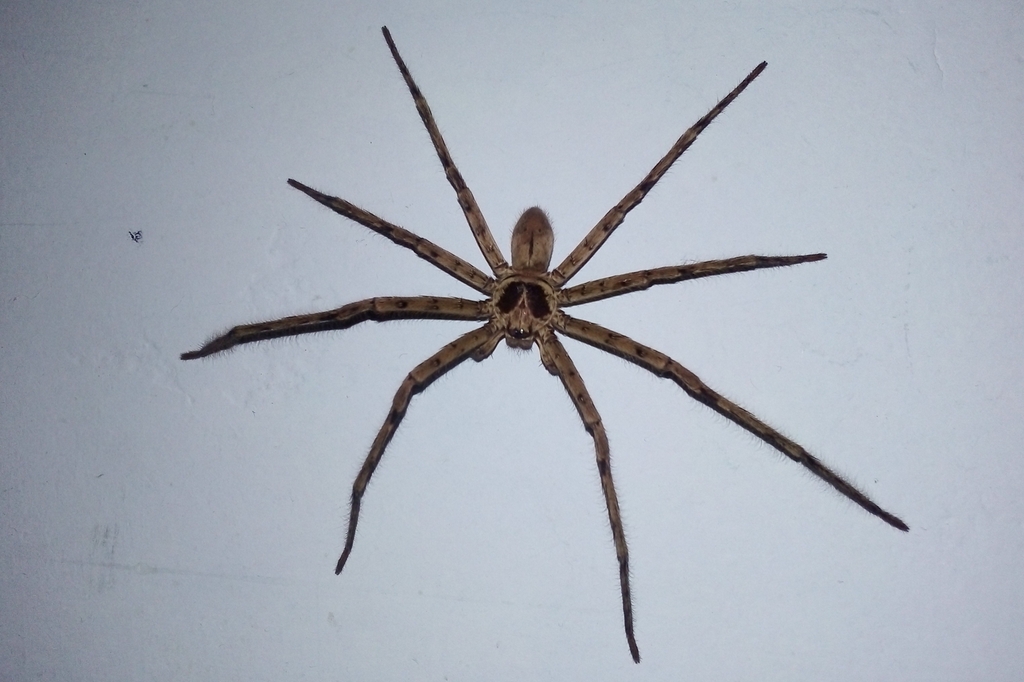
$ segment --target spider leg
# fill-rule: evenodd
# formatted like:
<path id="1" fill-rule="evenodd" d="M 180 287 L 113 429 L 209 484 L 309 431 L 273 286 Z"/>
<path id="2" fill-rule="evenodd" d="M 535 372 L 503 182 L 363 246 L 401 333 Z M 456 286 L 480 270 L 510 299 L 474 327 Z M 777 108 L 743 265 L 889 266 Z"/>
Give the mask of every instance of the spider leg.
<path id="1" fill-rule="evenodd" d="M 628 213 L 639 204 L 674 163 L 696 139 L 699 134 L 767 67 L 766 62 L 762 62 L 734 89 L 713 108 L 682 135 L 665 155 L 652 169 L 645 178 L 602 218 L 580 243 L 551 274 L 553 285 L 557 287 L 571 279 L 588 261 L 604 243 L 615 229 L 621 224 Z"/>
<path id="2" fill-rule="evenodd" d="M 289 179 L 288 184 L 338 213 L 382 235 L 398 245 L 412 250 L 421 258 L 453 277 L 484 294 L 490 294 L 494 285 L 493 279 L 466 261 L 430 241 L 380 218 L 373 214 L 358 207 L 343 199 L 321 193 L 293 179 Z"/>
<path id="3" fill-rule="evenodd" d="M 670 266 L 628 273 L 591 281 L 558 292 L 558 304 L 566 307 L 588 303 L 646 289 L 656 285 L 676 283 L 681 281 L 766 268 L 781 267 L 826 259 L 826 253 L 815 254 L 792 256 L 763 256 L 751 255 L 703 262 L 681 266 Z"/>
<path id="4" fill-rule="evenodd" d="M 409 70 L 402 59 L 387 27 L 382 27 L 382 32 L 393 57 L 410 92 L 419 115 L 429 135 L 450 184 L 456 192 L 459 203 L 481 251 L 495 275 L 500 276 L 508 270 L 508 265 L 501 252 L 473 195 L 455 164 L 434 119 L 426 99 L 414 81 Z"/>
<path id="5" fill-rule="evenodd" d="M 619 573 L 625 633 L 632 658 L 636 663 L 640 663 L 640 654 L 634 637 L 632 607 L 629 579 L 628 550 L 618 502 L 611 473 L 610 450 L 605 430 L 599 414 L 582 379 L 578 373 L 572 360 L 552 331 L 546 330 L 537 338 L 542 361 L 550 373 L 560 378 L 566 391 L 572 400 L 586 429 L 594 440 L 598 470 L 605 499 L 619 566 Z"/>
<path id="6" fill-rule="evenodd" d="M 373 473 L 405 414 L 412 397 L 426 389 L 430 384 L 462 362 L 471 357 L 478 361 L 486 359 L 476 352 L 483 347 L 495 348 L 494 339 L 503 333 L 489 323 L 444 346 L 435 354 L 414 368 L 403 381 L 393 399 L 392 406 L 372 445 L 370 450 L 352 486 L 350 515 L 345 545 L 334 572 L 340 574 L 352 550 L 362 497 Z"/>
<path id="7" fill-rule="evenodd" d="M 573 318 L 562 313 L 553 323 L 555 328 L 568 336 L 620 357 L 641 367 L 660 377 L 671 379 L 695 400 L 704 404 L 760 439 L 794 461 L 803 465 L 812 473 L 862 508 L 899 530 L 908 531 L 908 526 L 899 518 L 883 509 L 855 487 L 825 465 L 801 446 L 783 435 L 746 410 L 716 392 L 689 370 L 663 353 L 641 344 L 627 337 L 593 323 Z"/>
<path id="8" fill-rule="evenodd" d="M 220 336 L 213 338 L 197 350 L 184 353 L 180 356 L 182 360 L 191 360 L 215 354 L 239 345 L 275 338 L 332 330 L 346 329 L 367 320 L 378 322 L 403 319 L 437 319 L 474 321 L 488 319 L 486 301 L 471 301 L 466 299 L 417 296 L 413 297 L 378 297 L 352 303 L 333 310 L 304 315 L 292 316 L 266 322 L 237 326 Z"/>

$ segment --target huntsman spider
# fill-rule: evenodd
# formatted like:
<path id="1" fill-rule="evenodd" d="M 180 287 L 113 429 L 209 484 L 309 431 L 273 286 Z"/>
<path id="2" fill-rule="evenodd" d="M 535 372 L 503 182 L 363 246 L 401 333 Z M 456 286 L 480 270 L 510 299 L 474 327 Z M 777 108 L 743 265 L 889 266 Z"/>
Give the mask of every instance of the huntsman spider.
<path id="1" fill-rule="evenodd" d="M 333 310 L 238 326 L 180 358 L 186 361 L 215 354 L 238 345 L 307 333 L 346 329 L 366 321 L 421 319 L 480 321 L 484 325 L 461 336 L 415 367 L 400 385 L 390 409 L 353 484 L 347 536 L 334 572 L 341 573 L 352 550 L 363 493 L 414 396 L 464 360 L 484 361 L 502 339 L 513 349 L 528 350 L 537 345 L 544 368 L 562 382 L 595 446 L 597 465 L 618 561 L 624 628 L 632 660 L 639 662 L 640 656 L 634 635 L 627 545 L 612 476 L 609 445 L 603 423 L 584 383 L 558 337 L 559 333 L 614 355 L 677 384 L 686 394 L 728 419 L 811 472 L 850 500 L 899 530 L 908 531 L 907 524 L 878 505 L 801 446 L 710 387 L 695 374 L 665 354 L 604 327 L 568 315 L 563 309 L 679 281 L 824 260 L 826 253 L 791 256 L 745 256 L 633 272 L 566 286 L 709 124 L 767 67 L 763 61 L 732 91 L 682 135 L 640 183 L 607 213 L 555 269 L 549 270 L 553 247 L 553 231 L 546 214 L 538 207 L 526 209 L 512 231 L 511 265 L 504 259 L 474 197 L 452 159 L 428 105 L 385 27 L 381 29 L 476 241 L 494 276 L 489 275 L 439 246 L 346 201 L 322 193 L 290 178 L 287 183 L 325 206 L 393 241 L 486 297 L 482 300 L 426 296 L 378 297 L 355 302 Z"/>

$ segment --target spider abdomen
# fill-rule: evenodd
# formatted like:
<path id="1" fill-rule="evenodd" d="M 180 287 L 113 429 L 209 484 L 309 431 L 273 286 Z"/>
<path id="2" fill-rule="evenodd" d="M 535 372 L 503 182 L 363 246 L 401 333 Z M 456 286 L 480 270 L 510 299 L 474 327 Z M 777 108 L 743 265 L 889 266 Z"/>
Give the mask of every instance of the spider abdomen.
<path id="1" fill-rule="evenodd" d="M 538 207 L 532 207 L 525 210 L 518 220 L 513 230 L 512 239 L 512 267 L 516 272 L 544 273 L 548 270 L 552 256 L 554 236 L 550 222 L 543 210 Z"/>

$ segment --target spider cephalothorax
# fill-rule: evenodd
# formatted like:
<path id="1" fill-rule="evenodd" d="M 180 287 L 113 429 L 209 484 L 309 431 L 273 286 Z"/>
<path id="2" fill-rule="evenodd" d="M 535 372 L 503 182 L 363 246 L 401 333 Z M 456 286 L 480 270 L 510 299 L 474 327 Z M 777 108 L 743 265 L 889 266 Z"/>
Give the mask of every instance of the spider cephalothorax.
<path id="1" fill-rule="evenodd" d="M 536 343 L 545 368 L 560 379 L 594 442 L 597 465 L 617 555 L 625 632 L 633 661 L 641 660 L 633 631 L 627 547 L 612 476 L 608 440 L 597 409 L 557 334 L 564 335 L 618 356 L 676 384 L 689 395 L 800 464 L 871 514 L 900 530 L 909 530 L 904 522 L 884 510 L 806 450 L 735 403 L 710 388 L 693 373 L 664 354 L 613 331 L 566 314 L 564 308 L 684 280 L 823 260 L 826 254 L 787 256 L 745 256 L 627 273 L 564 288 L 697 137 L 767 66 L 763 61 L 740 84 L 685 133 L 632 191 L 613 207 L 554 270 L 549 270 L 554 236 L 546 215 L 537 207 L 525 210 L 513 231 L 511 266 L 505 261 L 474 198 L 450 156 L 423 95 L 414 82 L 387 29 L 381 29 L 405 82 L 493 277 L 437 245 L 337 197 L 325 195 L 292 179 L 288 183 L 336 212 L 384 236 L 489 298 L 478 301 L 428 296 L 382 297 L 363 300 L 328 311 L 239 326 L 180 357 L 185 360 L 208 356 L 238 345 L 277 337 L 348 328 L 361 322 L 406 319 L 440 319 L 482 321 L 486 324 L 454 340 L 413 369 L 399 387 L 389 411 L 352 486 L 351 509 L 344 548 L 335 570 L 340 574 L 352 550 L 362 495 L 413 396 L 465 359 L 481 361 L 489 357 L 503 337 L 512 348 L 528 350 Z"/>

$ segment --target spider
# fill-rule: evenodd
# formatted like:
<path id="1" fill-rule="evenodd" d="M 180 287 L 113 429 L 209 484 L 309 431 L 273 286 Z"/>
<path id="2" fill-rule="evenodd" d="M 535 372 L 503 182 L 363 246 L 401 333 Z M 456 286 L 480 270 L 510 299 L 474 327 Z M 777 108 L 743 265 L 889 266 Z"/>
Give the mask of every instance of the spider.
<path id="1" fill-rule="evenodd" d="M 558 337 L 559 333 L 617 356 L 677 384 L 688 395 L 743 428 L 805 468 L 858 505 L 899 530 L 908 531 L 907 524 L 878 505 L 801 446 L 709 387 L 695 374 L 666 355 L 607 328 L 567 315 L 563 309 L 683 280 L 824 260 L 825 253 L 791 256 L 745 256 L 632 272 L 566 287 L 569 280 L 576 275 L 698 136 L 768 65 L 763 61 L 732 91 L 684 133 L 638 185 L 613 207 L 555 269 L 549 270 L 553 247 L 553 230 L 545 213 L 538 206 L 526 209 L 511 233 L 511 265 L 504 259 L 474 197 L 452 159 L 423 94 L 416 85 L 386 26 L 383 34 L 482 254 L 493 273 L 493 277 L 439 246 L 346 201 L 289 179 L 289 184 L 330 209 L 386 237 L 487 297 L 483 300 L 426 296 L 374 297 L 327 311 L 238 326 L 206 343 L 200 349 L 182 354 L 181 360 L 199 359 L 240 345 L 273 338 L 348 328 L 366 321 L 380 322 L 403 319 L 484 321 L 483 326 L 461 336 L 415 367 L 400 384 L 388 413 L 353 484 L 346 541 L 334 573 L 341 574 L 353 547 L 363 493 L 413 398 L 448 371 L 468 359 L 479 362 L 489 357 L 502 339 L 513 349 L 528 350 L 537 345 L 544 368 L 562 382 L 595 446 L 597 465 L 618 561 L 624 629 L 632 659 L 639 664 L 640 656 L 634 635 L 627 545 L 612 477 L 609 446 L 603 422 L 579 373 Z"/>

